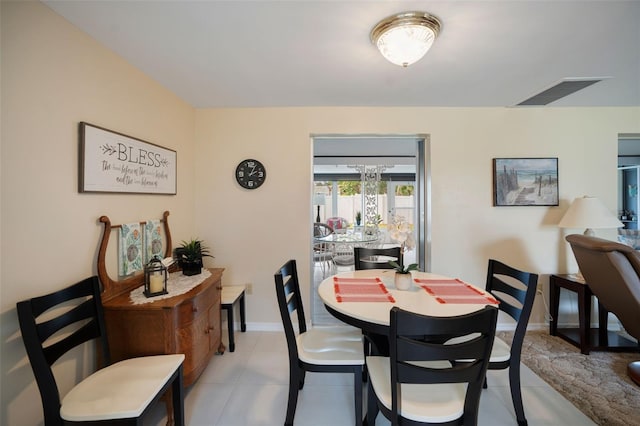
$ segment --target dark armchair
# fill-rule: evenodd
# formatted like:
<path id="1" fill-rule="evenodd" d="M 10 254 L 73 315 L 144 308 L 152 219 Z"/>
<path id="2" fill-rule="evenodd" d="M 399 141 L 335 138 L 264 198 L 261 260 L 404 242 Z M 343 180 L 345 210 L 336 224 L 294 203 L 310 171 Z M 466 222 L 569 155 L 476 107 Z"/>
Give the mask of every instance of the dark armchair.
<path id="1" fill-rule="evenodd" d="M 570 244 L 585 280 L 594 295 L 598 297 L 599 303 L 608 311 L 615 314 L 627 332 L 636 339 L 640 340 L 640 253 L 627 245 L 599 238 L 577 234 L 567 235 L 566 239 Z M 634 382 L 640 385 L 640 361 L 629 363 L 628 370 L 629 375 Z"/>

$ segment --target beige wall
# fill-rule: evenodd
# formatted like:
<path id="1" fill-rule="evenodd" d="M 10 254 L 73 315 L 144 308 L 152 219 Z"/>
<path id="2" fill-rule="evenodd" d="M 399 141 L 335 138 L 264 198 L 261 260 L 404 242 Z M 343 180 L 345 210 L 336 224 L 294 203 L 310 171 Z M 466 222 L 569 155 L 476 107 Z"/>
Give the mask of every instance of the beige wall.
<path id="1" fill-rule="evenodd" d="M 95 272 L 95 258 L 101 230 L 96 218 L 105 213 L 117 224 L 169 211 L 175 240 L 199 236 L 211 246 L 215 258 L 209 264 L 226 268 L 224 283 L 252 283 L 255 291 L 247 299 L 249 328 L 274 328 L 279 322 L 273 291 L 273 273 L 287 258 L 298 258 L 303 282 L 308 278 L 311 209 L 311 134 L 339 133 L 401 134 L 430 133 L 433 192 L 432 270 L 482 284 L 488 257 L 497 257 L 517 266 L 544 274 L 576 270 L 575 263 L 556 225 L 572 198 L 586 194 L 599 196 L 614 210 L 615 206 L 617 133 L 640 133 L 640 108 L 543 108 L 539 109 L 479 108 L 298 108 L 194 110 L 117 56 L 83 34 L 38 2 L 2 3 L 2 103 L 0 295 L 2 400 L 0 424 L 35 425 L 41 417 L 40 402 L 17 328 L 15 302 L 48 291 Z M 77 194 L 77 122 L 86 120 L 178 151 L 178 196 Z M 491 161 L 492 157 L 559 157 L 561 206 L 557 207 L 492 208 Z M 267 182 L 257 191 L 241 190 L 234 180 L 236 163 L 249 156 L 261 160 L 267 166 Z M 71 356 L 59 369 L 71 377 L 82 373 L 77 360 L 92 358 L 90 353 Z M 544 310 L 539 296 L 531 323 L 542 325 Z"/>
<path id="2" fill-rule="evenodd" d="M 171 212 L 170 221 L 175 238 L 187 238 L 193 234 L 194 176 L 193 171 L 194 109 L 38 2 L 3 3 L 1 27 L 2 91 L 2 152 L 1 269 L 0 286 L 2 337 L 2 406 L 0 410 L 0 425 L 36 425 L 41 419 L 40 401 L 17 327 L 15 305 L 17 301 L 59 288 L 95 273 L 96 255 L 102 229 L 98 217 L 107 214 L 115 224 L 159 217 L 165 209 Z M 178 187 L 176 196 L 99 194 L 78 194 L 77 189 L 78 159 L 78 124 L 85 121 L 149 141 L 178 151 Z M 59 370 L 62 376 L 71 377 L 82 373 L 82 367 L 75 368 L 75 362 L 65 362 Z"/>
<path id="3" fill-rule="evenodd" d="M 196 117 L 196 173 L 199 184 L 196 189 L 196 227 L 204 239 L 214 242 L 217 263 L 226 267 L 225 278 L 226 283 L 253 283 L 253 295 L 247 297 L 249 322 L 261 327 L 276 326 L 279 321 L 273 291 L 273 272 L 289 258 L 297 258 L 302 281 L 309 283 L 310 226 L 313 213 L 311 203 L 311 134 L 429 134 L 431 138 L 432 196 L 432 271 L 483 285 L 485 279 L 487 259 L 494 257 L 520 268 L 544 274 L 576 271 L 575 262 L 557 224 L 572 199 L 587 194 L 600 197 L 613 211 L 616 205 L 617 165 L 617 133 L 640 131 L 640 108 L 555 108 L 533 109 L 490 108 L 274 108 L 270 109 L 250 109 L 198 110 Z M 560 207 L 492 207 L 492 159 L 496 157 L 559 157 Z M 267 179 L 263 186 L 253 191 L 242 190 L 234 181 L 234 167 L 244 158 L 258 158 L 267 167 Z M 532 326 L 544 326 L 544 305 L 538 295 L 531 322 Z M 598 235 L 616 237 L 608 231 L 598 231 Z M 544 275 L 540 281 L 546 289 L 548 278 Z M 306 283 L 305 291 L 308 299 L 309 289 Z"/>

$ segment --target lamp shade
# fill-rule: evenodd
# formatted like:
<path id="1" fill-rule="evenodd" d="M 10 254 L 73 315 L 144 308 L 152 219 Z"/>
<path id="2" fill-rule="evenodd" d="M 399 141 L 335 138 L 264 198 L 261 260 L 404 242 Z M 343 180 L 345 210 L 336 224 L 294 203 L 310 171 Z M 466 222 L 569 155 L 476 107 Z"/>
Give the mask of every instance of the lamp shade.
<path id="1" fill-rule="evenodd" d="M 618 228 L 624 225 L 612 214 L 602 202 L 597 197 L 583 196 L 574 200 L 567 211 L 562 218 L 558 225 L 560 228 L 585 228 L 585 235 L 593 235 L 592 229 L 597 228 Z"/>
<path id="2" fill-rule="evenodd" d="M 424 12 L 404 12 L 384 19 L 377 24 L 370 33 L 371 42 L 376 45 L 382 55 L 389 61 L 399 66 L 406 67 L 420 60 L 427 52 L 440 32 L 441 24 L 437 17 Z"/>

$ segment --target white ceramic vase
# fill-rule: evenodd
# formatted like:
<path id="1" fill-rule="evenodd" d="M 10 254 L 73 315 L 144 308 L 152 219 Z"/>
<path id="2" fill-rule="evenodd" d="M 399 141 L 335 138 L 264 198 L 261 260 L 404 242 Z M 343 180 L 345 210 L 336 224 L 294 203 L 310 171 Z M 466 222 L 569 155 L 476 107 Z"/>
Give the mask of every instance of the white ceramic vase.
<path id="1" fill-rule="evenodd" d="M 396 272 L 395 275 L 394 282 L 396 289 L 401 290 L 408 290 L 411 288 L 412 282 L 412 274 L 410 273 L 400 273 Z"/>

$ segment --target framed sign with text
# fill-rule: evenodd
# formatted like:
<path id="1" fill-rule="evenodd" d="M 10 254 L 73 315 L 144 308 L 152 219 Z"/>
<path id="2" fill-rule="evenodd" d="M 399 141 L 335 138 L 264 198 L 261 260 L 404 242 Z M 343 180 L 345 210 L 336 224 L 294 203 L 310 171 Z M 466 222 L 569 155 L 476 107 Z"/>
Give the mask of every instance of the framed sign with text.
<path id="1" fill-rule="evenodd" d="M 135 138 L 87 123 L 81 122 L 79 128 L 80 149 L 79 156 L 79 192 L 102 192 L 175 195 L 177 184 L 177 155 L 175 151 Z"/>

